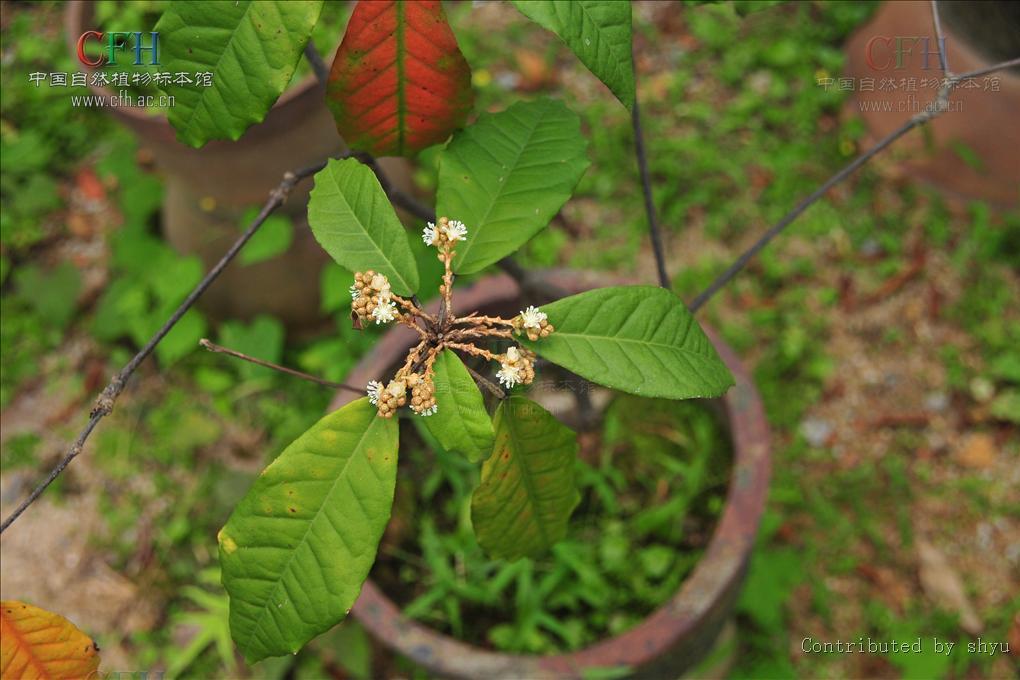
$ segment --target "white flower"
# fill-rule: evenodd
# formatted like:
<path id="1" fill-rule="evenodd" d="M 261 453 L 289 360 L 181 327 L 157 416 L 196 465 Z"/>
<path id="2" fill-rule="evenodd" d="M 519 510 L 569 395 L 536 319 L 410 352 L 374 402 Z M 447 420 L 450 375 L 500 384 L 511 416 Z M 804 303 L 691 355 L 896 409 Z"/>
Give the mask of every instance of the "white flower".
<path id="1" fill-rule="evenodd" d="M 435 224 L 431 222 L 428 222 L 428 226 L 423 230 L 423 235 L 422 237 L 425 244 L 430 246 L 434 244 L 436 236 L 436 231 Z"/>
<path id="2" fill-rule="evenodd" d="M 466 226 L 461 221 L 449 221 L 445 229 L 445 235 L 447 236 L 448 240 L 452 242 L 465 239 L 467 232 Z"/>
<path id="3" fill-rule="evenodd" d="M 509 389 L 520 382 L 520 368 L 516 366 L 507 363 L 503 363 L 501 369 L 496 373 L 499 382 Z"/>
<path id="4" fill-rule="evenodd" d="M 356 285 L 352 285 L 349 289 L 352 299 L 355 300 L 359 299 L 360 295 L 360 291 Z"/>
<path id="5" fill-rule="evenodd" d="M 367 392 L 371 405 L 377 405 L 383 386 L 381 382 L 373 380 L 367 384 Z"/>
<path id="6" fill-rule="evenodd" d="M 543 312 L 539 311 L 536 307 L 532 305 L 520 313 L 524 328 L 540 329 L 542 322 L 547 320 L 547 315 Z"/>
<path id="7" fill-rule="evenodd" d="M 397 312 L 396 304 L 389 300 L 385 301 L 380 301 L 373 310 L 372 316 L 375 320 L 377 325 L 383 323 L 387 323 L 392 321 L 396 318 Z"/>
<path id="8" fill-rule="evenodd" d="M 432 415 L 436 413 L 438 409 L 438 405 L 434 404 L 433 405 L 425 409 L 418 411 L 418 415 L 423 417 L 427 417 Z"/>
<path id="9" fill-rule="evenodd" d="M 507 349 L 506 356 L 508 363 L 512 363 L 515 364 L 519 361 L 521 357 L 517 346 L 512 346 Z"/>

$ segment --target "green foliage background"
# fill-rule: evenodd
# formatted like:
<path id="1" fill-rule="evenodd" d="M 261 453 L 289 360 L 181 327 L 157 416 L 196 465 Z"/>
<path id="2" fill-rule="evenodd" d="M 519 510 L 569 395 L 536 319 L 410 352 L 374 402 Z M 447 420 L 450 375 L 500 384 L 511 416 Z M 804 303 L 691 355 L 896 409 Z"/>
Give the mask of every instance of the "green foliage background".
<path id="1" fill-rule="evenodd" d="M 30 85 L 28 72 L 76 70 L 59 33 L 59 7 L 42 5 L 9 10 L 0 40 L 4 61 L 0 110 L 0 314 L 0 407 L 41 389 L 77 415 L 94 387 L 68 347 L 85 342 L 95 374 L 107 376 L 127 359 L 201 274 L 193 260 L 177 255 L 158 239 L 159 178 L 140 167 L 136 143 L 98 111 L 71 107 L 66 90 Z M 162 607 L 169 625 L 127 633 L 122 641 L 139 667 L 154 667 L 179 651 L 174 632 L 197 624 L 203 637 L 174 669 L 186 678 L 230 673 L 234 659 L 224 649 L 223 596 L 214 573 L 214 535 L 264 462 L 261 452 L 279 451 L 320 417 L 331 396 L 316 387 L 194 350 L 196 340 L 206 334 L 221 343 L 340 381 L 377 336 L 352 332 L 346 317 L 348 274 L 332 266 L 322 274 L 323 312 L 334 328 L 323 337 L 291 338 L 272 317 L 214 325 L 195 312 L 171 338 L 96 438 L 90 462 L 109 483 L 99 502 L 106 528 L 93 541 L 115 570 L 136 575 Z M 666 47 L 665 28 L 635 16 L 637 43 L 662 58 L 661 76 L 641 78 L 642 105 L 661 220 L 679 237 L 693 219 L 703 226 L 704 246 L 686 253 L 674 289 L 687 300 L 727 264 L 732 245 L 776 218 L 856 152 L 865 130 L 858 119 L 838 116 L 846 95 L 815 86 L 818 73 L 836 74 L 843 64 L 842 42 L 873 10 L 859 3 L 789 3 L 741 18 L 732 2 L 686 8 L 683 25 L 697 48 Z M 707 308 L 707 318 L 751 361 L 779 446 L 769 511 L 740 606 L 740 658 L 734 677 L 815 676 L 835 666 L 837 658 L 791 656 L 791 603 L 808 601 L 812 617 L 833 626 L 847 606 L 824 578 L 857 574 L 863 560 L 848 545 L 860 547 L 891 564 L 914 544 L 910 519 L 896 499 L 911 499 L 916 440 L 903 434 L 879 467 L 848 469 L 818 481 L 809 470 L 832 453 L 809 443 L 798 428 L 809 406 L 819 399 L 836 360 L 826 350 L 833 317 L 810 309 L 834 310 L 840 292 L 820 276 L 829 263 L 785 249 L 781 240 L 732 285 L 723 303 Z M 556 40 L 512 12 L 501 16 L 498 32 L 466 2 L 450 8 L 450 18 L 475 75 L 480 110 L 503 108 L 520 97 L 518 45 L 526 44 L 559 78 L 549 89 L 579 113 L 593 162 L 560 220 L 525 247 L 521 260 L 531 266 L 562 265 L 640 279 L 646 239 L 628 114 Z M 975 202 L 961 218 L 930 190 L 909 186 L 897 211 L 876 211 L 882 175 L 866 169 L 842 202 L 820 201 L 791 231 L 808 240 L 841 235 L 852 249 L 879 247 L 880 256 L 866 272 L 879 279 L 908 261 L 902 239 L 911 223 L 923 223 L 930 244 L 952 251 L 952 266 L 967 282 L 960 301 L 948 311 L 966 341 L 941 348 L 954 399 L 970 400 L 975 379 L 989 382 L 999 397 L 1002 417 L 1015 416 L 1020 380 L 1008 270 L 1017 266 L 1020 218 Z M 665 539 L 642 547 L 639 570 L 625 568 L 623 558 L 633 553 L 625 524 L 599 526 L 601 541 L 569 539 L 556 558 L 572 576 L 554 582 L 566 599 L 605 593 L 607 609 L 559 627 L 541 617 L 541 590 L 526 566 L 492 574 L 520 606 L 521 615 L 492 630 L 490 643 L 502 649 L 542 650 L 587 643 L 597 617 L 621 605 L 624 592 L 664 597 L 676 586 L 663 575 L 684 569 Z M 466 555 L 462 533 L 440 530 L 459 507 L 419 518 L 428 589 L 408 606 L 410 615 L 461 630 L 465 621 L 447 602 L 471 603 L 505 595 L 473 592 L 456 575 L 457 556 Z M 68 240 L 68 197 L 80 169 L 93 167 L 122 220 L 105 238 L 108 280 L 90 294 L 72 255 L 53 246 Z M 319 677 L 330 664 L 347 663 L 354 678 L 372 675 L 364 632 L 346 624 L 283 665 L 266 664 L 251 671 L 255 677 Z M 920 635 L 959 636 L 954 617 L 919 599 L 895 610 L 876 596 L 861 604 L 852 634 L 910 638 Z M 4 434 L 3 473 L 34 480 L 79 426 L 74 416 L 43 427 Z M 966 511 L 1017 517 L 976 473 L 931 486 Z M 928 656 L 887 659 L 889 672 L 906 677 L 988 672 L 991 660 L 961 653 L 942 666 Z M 615 492 L 610 472 L 586 465 L 577 472 L 582 490 L 608 505 Z M 989 635 L 1004 640 L 1016 599 L 983 615 Z M 424 192 L 436 189 L 438 149 L 423 151 L 416 179 Z M 289 241 L 287 225 L 275 225 L 251 258 L 272 257 Z M 448 460 L 437 470 L 432 489 L 471 488 Z M 57 504 L 82 490 L 73 470 L 49 494 Z M 640 435 L 623 425 L 606 437 L 624 446 L 642 446 Z M 729 305 L 742 299 L 770 301 L 731 315 Z M 633 622 L 607 618 L 599 630 L 617 631 Z M 341 661 L 329 650 L 338 644 L 352 652 Z M 879 342 L 899 347 L 905 340 L 892 333 Z M 43 26 L 48 40 L 24 40 Z M 788 538 L 790 525 L 805 528 L 794 542 Z M 338 35 L 344 19 L 339 11 L 331 24 Z M 316 29 L 324 51 L 331 36 Z M 679 508 L 695 491 L 677 494 Z M 597 561 L 604 574 L 583 568 Z"/>

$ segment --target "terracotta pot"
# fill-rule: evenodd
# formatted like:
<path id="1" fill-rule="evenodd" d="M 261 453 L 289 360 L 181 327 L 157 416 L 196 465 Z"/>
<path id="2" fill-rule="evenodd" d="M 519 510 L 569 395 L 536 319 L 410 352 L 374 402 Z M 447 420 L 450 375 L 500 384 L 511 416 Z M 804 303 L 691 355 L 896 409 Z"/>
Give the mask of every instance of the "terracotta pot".
<path id="1" fill-rule="evenodd" d="M 631 630 L 578 652 L 547 656 L 532 656 L 505 654 L 471 646 L 404 617 L 398 606 L 369 579 L 352 611 L 378 641 L 439 676 L 459 678 L 580 678 L 593 668 L 619 666 L 630 668 L 635 677 L 675 677 L 694 666 L 711 648 L 722 626 L 730 617 L 744 577 L 765 503 L 771 466 L 768 430 L 760 398 L 747 372 L 734 353 L 710 328 L 705 330 L 735 377 L 737 385 L 720 400 L 733 437 L 734 459 L 731 482 L 724 509 L 701 561 L 672 599 Z M 456 293 L 457 312 L 516 313 L 522 305 L 516 284 L 507 276 L 497 276 L 484 279 Z M 400 326 L 387 334 L 347 379 L 352 384 L 363 384 L 392 372 L 418 337 Z M 595 279 L 572 273 L 551 274 L 550 279 L 565 290 L 576 292 L 596 287 Z M 338 394 L 331 407 L 336 408 L 358 397 L 345 392 Z"/>
<path id="2" fill-rule="evenodd" d="M 240 234 L 243 214 L 253 206 L 261 206 L 287 171 L 309 166 L 345 149 L 324 102 L 324 90 L 311 75 L 283 93 L 261 123 L 252 126 L 236 141 L 213 141 L 196 150 L 176 140 L 175 133 L 164 115 L 155 115 L 131 106 L 104 109 L 138 136 L 142 146 L 150 150 L 166 187 L 161 222 L 166 240 L 180 253 L 197 254 L 208 268 L 218 260 Z M 306 209 L 312 179 L 300 182 L 278 213 L 288 216 L 294 224 L 294 240 L 288 252 L 267 261 L 243 267 L 233 263 L 199 301 L 203 309 L 217 318 L 248 318 L 259 313 L 271 313 L 292 328 L 311 325 L 319 321 L 319 270 L 329 260 L 307 227 Z M 77 64 L 76 41 L 83 31 L 92 30 L 93 1 L 67 3 L 65 25 L 68 47 Z M 380 159 L 395 185 L 408 192 L 412 187 L 410 167 L 404 158 Z M 107 87 L 90 87 L 95 94 L 109 97 L 114 93 Z"/>
<path id="3" fill-rule="evenodd" d="M 928 133 L 914 131 L 896 143 L 895 150 L 908 153 L 900 168 L 907 174 L 939 187 L 951 196 L 986 200 L 1002 206 L 1016 205 L 1020 199 L 1020 165 L 1016 157 L 1020 142 L 1020 126 L 1016 126 L 1016 112 L 1020 110 L 1020 70 L 1015 69 L 975 79 L 976 88 L 957 87 L 950 96 L 951 109 L 928 124 Z M 854 99 L 849 105 L 851 114 L 863 117 L 873 141 L 890 133 L 934 99 L 938 87 L 921 87 L 922 83 L 942 78 L 937 52 L 930 4 L 925 1 L 884 2 L 868 24 L 859 29 L 846 44 L 846 76 L 854 78 Z M 940 3 L 949 66 L 954 73 L 964 73 L 995 64 L 1008 49 L 1004 45 L 1016 45 L 1017 12 L 1006 7 L 1007 3 Z M 959 151 L 964 146 L 980 158 L 980 168 L 969 165 Z M 899 37 L 912 41 L 903 44 L 903 60 L 897 65 L 894 40 Z M 873 79 L 874 90 L 861 91 L 861 78 Z M 884 90 L 879 87 L 885 79 L 893 79 L 895 90 L 886 82 Z"/>

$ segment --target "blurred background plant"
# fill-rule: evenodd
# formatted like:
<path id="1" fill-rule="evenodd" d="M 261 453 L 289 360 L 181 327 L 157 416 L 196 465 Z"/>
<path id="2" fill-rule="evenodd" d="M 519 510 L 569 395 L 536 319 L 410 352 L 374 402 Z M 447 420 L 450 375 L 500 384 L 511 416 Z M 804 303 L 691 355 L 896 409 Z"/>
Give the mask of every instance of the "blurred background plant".
<path id="1" fill-rule="evenodd" d="M 1020 489 L 1017 426 L 1020 419 L 1020 213 L 947 198 L 897 172 L 895 151 L 819 202 L 702 313 L 751 364 L 768 410 L 777 462 L 766 523 L 740 604 L 737 677 L 849 675 L 1004 677 L 1017 660 L 966 652 L 878 657 L 799 654 L 800 640 L 935 636 L 964 643 L 975 635 L 1020 647 Z M 346 273 L 333 265 L 322 274 L 323 334 L 294 338 L 270 315 L 213 324 L 196 310 L 166 339 L 88 451 L 25 520 L 21 531 L 52 532 L 47 513 L 71 509 L 86 528 L 75 566 L 95 559 L 121 580 L 120 601 L 69 603 L 61 609 L 104 646 L 104 669 L 168 668 L 178 677 L 371 677 L 380 667 L 414 675 L 409 662 L 384 658 L 354 623 L 346 623 L 294 657 L 243 670 L 224 646 L 224 595 L 213 574 L 215 533 L 262 463 L 254 451 L 275 451 L 314 422 L 331 399 L 328 390 L 195 350 L 203 335 L 238 350 L 337 381 L 371 345 L 374 332 L 354 333 L 346 316 Z M 65 50 L 57 4 L 2 4 L 0 283 L 2 287 L 2 499 L 6 511 L 60 454 L 88 400 L 203 274 L 197 260 L 175 254 L 157 235 L 162 188 L 146 151 L 96 109 L 74 108 L 66 90 L 30 84 L 28 73 L 77 70 Z M 847 93 L 817 86 L 819 74 L 840 74 L 843 42 L 874 10 L 866 3 L 784 3 L 741 17 L 741 3 L 635 5 L 635 47 L 657 207 L 668 234 L 676 292 L 690 300 L 762 229 L 856 153 L 867 131 L 847 105 Z M 422 556 L 390 576 L 409 590 L 409 614 L 469 635 L 472 611 L 514 600 L 518 618 L 489 628 L 484 640 L 498 649 L 532 652 L 574 648 L 629 625 L 627 613 L 661 602 L 696 557 L 668 536 L 634 554 L 618 522 L 635 517 L 611 472 L 594 459 L 581 465 L 586 498 L 609 512 L 604 525 L 580 524 L 546 564 L 513 563 L 494 572 L 463 538 L 464 469 L 437 453 L 437 467 L 413 492 L 434 503 L 414 517 L 422 533 Z M 558 93 L 583 117 L 593 163 L 570 204 L 522 253 L 523 264 L 602 270 L 653 282 L 629 116 L 551 36 L 530 24 L 506 3 L 457 3 L 447 9 L 474 76 L 480 110 L 499 109 L 533 93 Z M 703 469 L 711 420 L 674 420 L 649 442 L 625 401 L 610 408 L 603 446 L 618 450 L 660 448 L 648 476 L 689 481 L 654 507 L 683 513 L 697 497 L 710 515 L 719 484 Z M 54 605 L 46 579 L 26 579 L 41 559 L 59 565 L 58 555 L 18 555 L 17 526 L 4 538 L 3 593 Z M 273 257 L 287 247 L 294 227 L 282 217 L 267 226 L 234 267 Z M 415 179 L 424 196 L 435 188 L 435 149 L 420 155 Z M 151 614 L 141 619 L 98 616 L 143 602 Z M 64 582 L 93 583 L 73 566 L 53 569 Z M 122 10 L 150 12 L 142 3 L 108 3 L 110 20 Z M 947 598 L 934 582 L 962 583 L 963 598 Z M 334 29 L 339 37 L 347 10 L 339 4 Z M 326 54 L 332 38 L 326 31 L 314 39 Z M 926 559 L 931 544 L 947 559 Z"/>

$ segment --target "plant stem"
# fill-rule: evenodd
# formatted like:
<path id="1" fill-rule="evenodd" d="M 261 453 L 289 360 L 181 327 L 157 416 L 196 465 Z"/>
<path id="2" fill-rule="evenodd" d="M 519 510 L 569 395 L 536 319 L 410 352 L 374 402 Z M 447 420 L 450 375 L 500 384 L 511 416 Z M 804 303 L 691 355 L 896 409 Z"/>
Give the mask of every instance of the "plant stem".
<path id="1" fill-rule="evenodd" d="M 942 28 L 937 4 L 937 0 L 930 0 L 931 11 L 937 42 L 937 46 L 941 69 L 946 77 L 952 77 L 948 62 L 948 57 L 943 48 L 945 44 L 945 39 Z"/>
<path id="2" fill-rule="evenodd" d="M 671 286 L 666 268 L 664 251 L 660 229 L 655 210 L 653 194 L 647 161 L 638 100 L 636 92 L 632 112 L 632 124 L 635 140 L 635 151 L 641 179 L 645 207 L 660 285 L 668 290 Z M 635 66 L 635 85 L 637 82 L 637 74 Z"/>
<path id="3" fill-rule="evenodd" d="M 304 54 L 312 68 L 314 74 L 321 85 L 325 88 L 329 75 L 329 68 L 315 46 L 313 42 L 309 40 L 304 50 Z"/>
<path id="4" fill-rule="evenodd" d="M 487 350 L 475 346 L 475 345 L 456 342 L 444 342 L 445 346 L 452 349 L 456 349 L 471 355 L 482 357 L 490 361 L 499 361 L 499 356 Z"/>

